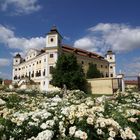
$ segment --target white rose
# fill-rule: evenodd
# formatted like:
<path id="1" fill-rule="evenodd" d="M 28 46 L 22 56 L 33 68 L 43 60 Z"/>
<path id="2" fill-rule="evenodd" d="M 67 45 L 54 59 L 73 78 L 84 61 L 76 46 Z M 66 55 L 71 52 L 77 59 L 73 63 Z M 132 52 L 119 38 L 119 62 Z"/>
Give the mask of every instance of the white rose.
<path id="1" fill-rule="evenodd" d="M 115 140 L 111 137 L 109 137 L 108 140 Z"/>
<path id="2" fill-rule="evenodd" d="M 114 138 L 116 136 L 116 132 L 112 131 L 109 132 L 110 137 Z"/>
<path id="3" fill-rule="evenodd" d="M 91 124 L 92 126 L 93 122 L 93 118 L 92 117 L 88 117 L 87 120 L 87 124 Z"/>
<path id="4" fill-rule="evenodd" d="M 47 127 L 48 126 L 44 123 L 42 123 L 40 127 L 42 129 L 46 129 Z"/>
<path id="5" fill-rule="evenodd" d="M 103 122 L 101 122 L 100 124 L 100 128 L 101 126 L 102 128 L 105 127 L 105 123 Z"/>
<path id="6" fill-rule="evenodd" d="M 100 129 L 97 129 L 97 133 L 98 135 L 102 135 L 103 133 L 104 132 Z"/>
<path id="7" fill-rule="evenodd" d="M 74 135 L 76 130 L 76 126 L 71 127 L 69 128 L 69 132 L 70 136 Z"/>

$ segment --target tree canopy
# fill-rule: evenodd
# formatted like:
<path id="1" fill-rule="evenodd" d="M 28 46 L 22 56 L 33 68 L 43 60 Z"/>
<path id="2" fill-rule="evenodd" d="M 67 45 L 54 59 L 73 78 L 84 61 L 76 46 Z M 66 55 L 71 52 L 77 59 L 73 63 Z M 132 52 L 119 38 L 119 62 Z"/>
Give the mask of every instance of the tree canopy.
<path id="1" fill-rule="evenodd" d="M 61 54 L 58 58 L 56 65 L 57 66 L 53 69 L 52 76 L 52 85 L 62 88 L 64 84 L 65 86 L 66 84 L 67 89 L 71 89 L 71 90 L 75 89 L 79 89 L 85 91 L 86 89 L 86 80 L 85 75 L 83 71 L 82 66 L 80 66 L 77 62 L 76 56 L 73 55 L 75 54 Z"/>
<path id="2" fill-rule="evenodd" d="M 1 77 L 0 80 L 0 84 L 2 84 L 3 79 Z"/>
<path id="3" fill-rule="evenodd" d="M 90 62 L 89 67 L 86 75 L 88 79 L 89 78 L 100 78 L 102 75 L 98 69 L 97 68 L 95 64 L 91 63 Z"/>

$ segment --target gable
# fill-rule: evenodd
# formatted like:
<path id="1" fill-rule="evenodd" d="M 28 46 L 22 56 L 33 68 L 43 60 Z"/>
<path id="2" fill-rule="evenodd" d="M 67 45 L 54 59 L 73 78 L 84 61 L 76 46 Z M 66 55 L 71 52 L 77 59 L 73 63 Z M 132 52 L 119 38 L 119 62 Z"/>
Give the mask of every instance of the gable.
<path id="1" fill-rule="evenodd" d="M 30 49 L 26 55 L 25 59 L 26 61 L 36 57 L 40 52 L 40 51 L 34 49 Z"/>

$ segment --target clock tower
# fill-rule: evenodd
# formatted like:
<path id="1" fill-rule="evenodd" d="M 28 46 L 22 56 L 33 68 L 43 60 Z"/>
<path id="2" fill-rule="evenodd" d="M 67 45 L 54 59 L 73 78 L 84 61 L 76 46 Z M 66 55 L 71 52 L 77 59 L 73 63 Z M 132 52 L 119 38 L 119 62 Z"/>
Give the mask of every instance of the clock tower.
<path id="1" fill-rule="evenodd" d="M 113 53 L 110 49 L 108 52 L 107 50 L 106 59 L 109 63 L 109 77 L 116 77 L 116 66 L 115 53 Z"/>
<path id="2" fill-rule="evenodd" d="M 47 35 L 46 40 L 46 48 L 57 47 L 61 47 L 62 37 L 58 31 L 56 27 L 57 26 L 53 26 L 50 31 Z"/>

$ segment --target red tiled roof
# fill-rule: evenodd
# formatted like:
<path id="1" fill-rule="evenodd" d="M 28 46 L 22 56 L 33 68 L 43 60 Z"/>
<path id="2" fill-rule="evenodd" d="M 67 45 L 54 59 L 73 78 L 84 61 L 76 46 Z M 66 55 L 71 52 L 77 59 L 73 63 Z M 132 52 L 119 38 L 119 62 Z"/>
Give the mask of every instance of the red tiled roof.
<path id="1" fill-rule="evenodd" d="M 98 59 L 102 59 L 105 60 L 104 57 L 95 53 L 91 52 L 81 49 L 73 47 L 66 45 L 62 45 L 62 50 L 66 52 L 74 52 L 79 55 L 85 56 Z"/>
<path id="2" fill-rule="evenodd" d="M 134 80 L 126 80 L 125 83 L 127 85 L 137 85 L 138 83 L 138 81 Z"/>
<path id="3" fill-rule="evenodd" d="M 3 79 L 3 84 L 6 85 L 10 85 L 12 82 L 12 80 L 6 80 L 8 79 L 4 80 Z"/>

